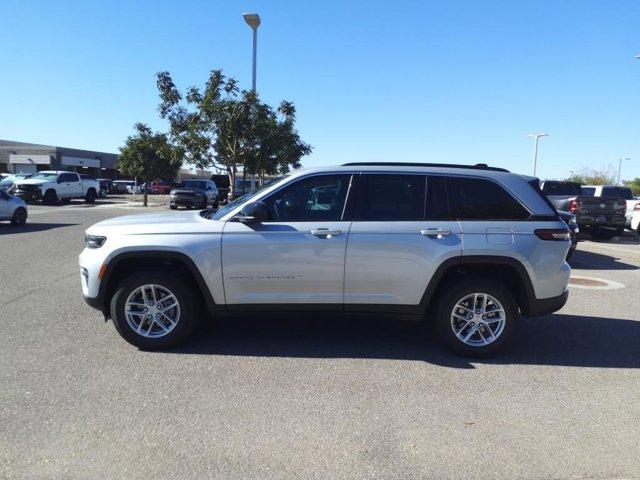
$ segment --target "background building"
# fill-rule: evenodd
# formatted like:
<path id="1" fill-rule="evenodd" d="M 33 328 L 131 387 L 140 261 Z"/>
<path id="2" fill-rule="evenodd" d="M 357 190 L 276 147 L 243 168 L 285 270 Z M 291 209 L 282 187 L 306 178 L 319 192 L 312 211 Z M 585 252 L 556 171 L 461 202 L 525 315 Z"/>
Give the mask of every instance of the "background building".
<path id="1" fill-rule="evenodd" d="M 32 173 L 43 170 L 64 170 L 87 174 L 95 178 L 117 178 L 116 166 L 118 155 L 109 153 L 29 143 L 4 140 L 0 140 L 0 172 L 19 173 Z"/>

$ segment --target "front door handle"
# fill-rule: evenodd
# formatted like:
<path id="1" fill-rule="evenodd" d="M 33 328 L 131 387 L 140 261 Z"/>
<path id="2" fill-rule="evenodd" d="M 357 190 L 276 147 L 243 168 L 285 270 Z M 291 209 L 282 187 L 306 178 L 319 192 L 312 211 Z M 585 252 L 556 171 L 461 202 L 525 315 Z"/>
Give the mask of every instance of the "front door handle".
<path id="1" fill-rule="evenodd" d="M 433 236 L 448 236 L 453 232 L 449 229 L 432 228 L 429 228 L 425 229 L 421 229 L 420 232 L 421 235 L 430 237 Z"/>
<path id="2" fill-rule="evenodd" d="M 313 235 L 316 236 L 331 238 L 330 237 L 339 235 L 343 232 L 339 229 L 319 228 L 315 229 L 313 229 L 309 232 Z"/>

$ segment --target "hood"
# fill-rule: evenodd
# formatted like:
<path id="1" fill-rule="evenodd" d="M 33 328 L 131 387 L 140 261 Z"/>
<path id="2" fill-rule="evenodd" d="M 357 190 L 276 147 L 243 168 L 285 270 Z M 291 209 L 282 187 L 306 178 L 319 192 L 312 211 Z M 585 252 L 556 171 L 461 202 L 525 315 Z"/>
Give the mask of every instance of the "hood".
<path id="1" fill-rule="evenodd" d="M 205 191 L 203 189 L 185 188 L 177 188 L 172 190 L 171 189 L 171 194 L 201 194 Z"/>
<path id="2" fill-rule="evenodd" d="M 199 211 L 189 211 L 177 213 L 166 213 L 139 214 L 116 217 L 98 223 L 92 226 L 86 232 L 90 234 L 109 236 L 110 234 L 123 235 L 150 234 L 179 234 L 212 233 L 221 232 L 224 223 L 219 221 L 207 219 L 201 216 Z"/>
<path id="3" fill-rule="evenodd" d="M 19 180 L 14 183 L 14 185 L 40 185 L 48 183 L 55 183 L 55 178 L 54 180 L 36 179 L 22 179 L 24 180 Z"/>

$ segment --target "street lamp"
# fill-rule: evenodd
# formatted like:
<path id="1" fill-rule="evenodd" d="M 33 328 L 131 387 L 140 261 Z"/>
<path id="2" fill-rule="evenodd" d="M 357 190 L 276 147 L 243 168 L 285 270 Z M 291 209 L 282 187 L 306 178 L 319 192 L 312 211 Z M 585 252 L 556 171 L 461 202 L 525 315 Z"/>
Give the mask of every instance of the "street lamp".
<path id="1" fill-rule="evenodd" d="M 622 158 L 622 156 L 619 160 L 619 164 L 618 175 L 617 184 L 620 185 L 621 183 L 621 169 L 622 161 L 625 160 L 630 160 L 630 158 L 628 157 Z"/>
<path id="2" fill-rule="evenodd" d="M 257 30 L 261 23 L 259 14 L 255 13 L 244 13 L 243 17 L 246 23 L 249 25 L 253 32 L 253 51 L 252 74 L 252 89 L 255 94 L 257 92 L 256 87 L 257 54 Z M 255 173 L 251 177 L 251 191 L 255 190 Z M 244 182 L 243 184 L 243 194 L 244 192 Z"/>
<path id="3" fill-rule="evenodd" d="M 250 26 L 253 31 L 253 56 L 252 79 L 252 89 L 255 93 L 256 89 L 256 75 L 257 53 L 257 30 L 261 22 L 259 14 L 255 13 L 244 13 L 243 16 L 246 23 Z"/>
<path id="4" fill-rule="evenodd" d="M 544 137 L 550 135 L 547 133 L 535 133 L 526 135 L 528 137 L 534 138 L 534 149 L 533 176 L 536 176 L 537 162 L 538 142 L 540 137 Z"/>

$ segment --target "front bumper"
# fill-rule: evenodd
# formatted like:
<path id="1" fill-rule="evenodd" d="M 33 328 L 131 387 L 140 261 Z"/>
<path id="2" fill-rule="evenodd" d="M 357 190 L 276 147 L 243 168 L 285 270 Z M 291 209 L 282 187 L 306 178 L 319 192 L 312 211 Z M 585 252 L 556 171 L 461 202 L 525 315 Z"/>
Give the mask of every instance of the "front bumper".
<path id="1" fill-rule="evenodd" d="M 529 303 L 527 311 L 523 313 L 525 317 L 534 317 L 546 315 L 553 313 L 561 309 L 567 302 L 569 291 L 567 290 L 559 296 L 541 299 L 535 298 L 529 298 Z"/>
<path id="2" fill-rule="evenodd" d="M 36 202 L 42 200 L 42 195 L 41 191 L 37 190 L 27 190 L 15 189 L 14 189 L 11 194 L 22 199 L 26 202 Z"/>
<path id="3" fill-rule="evenodd" d="M 176 197 L 170 199 L 170 206 L 189 206 L 194 207 L 202 205 L 203 199 L 199 197 Z"/>

